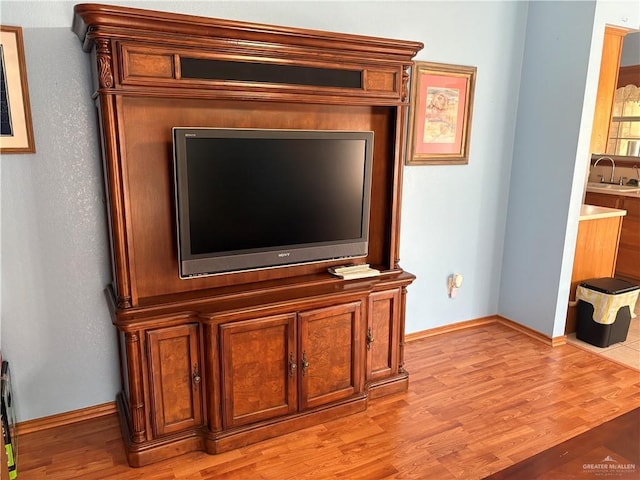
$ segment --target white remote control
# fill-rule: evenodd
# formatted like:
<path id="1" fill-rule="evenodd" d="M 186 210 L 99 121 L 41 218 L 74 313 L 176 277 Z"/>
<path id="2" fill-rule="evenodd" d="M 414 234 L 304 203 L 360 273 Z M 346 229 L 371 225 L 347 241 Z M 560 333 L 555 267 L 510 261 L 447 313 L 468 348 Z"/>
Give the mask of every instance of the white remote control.
<path id="1" fill-rule="evenodd" d="M 380 271 L 376 269 L 370 268 L 369 264 L 361 264 L 357 265 L 353 265 L 337 267 L 330 267 L 329 272 L 346 280 L 351 279 L 364 278 L 378 276 L 380 275 Z"/>

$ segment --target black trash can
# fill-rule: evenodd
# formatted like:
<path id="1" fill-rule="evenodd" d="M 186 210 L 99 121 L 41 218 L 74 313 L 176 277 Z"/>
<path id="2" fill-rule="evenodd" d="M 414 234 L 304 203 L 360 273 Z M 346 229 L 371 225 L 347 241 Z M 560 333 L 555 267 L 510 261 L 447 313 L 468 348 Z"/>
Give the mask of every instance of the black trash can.
<path id="1" fill-rule="evenodd" d="M 578 303 L 578 314 L 576 338 L 599 347 L 606 347 L 626 340 L 632 315 L 632 310 L 635 306 L 640 292 L 640 286 L 621 279 L 605 277 L 587 280 L 580 283 L 577 289 L 576 296 Z"/>

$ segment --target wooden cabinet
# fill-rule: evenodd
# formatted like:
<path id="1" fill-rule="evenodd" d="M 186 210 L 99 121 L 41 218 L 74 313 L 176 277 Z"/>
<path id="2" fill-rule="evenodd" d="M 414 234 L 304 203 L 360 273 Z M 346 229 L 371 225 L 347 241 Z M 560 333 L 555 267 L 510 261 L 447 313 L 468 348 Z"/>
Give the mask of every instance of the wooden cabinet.
<path id="1" fill-rule="evenodd" d="M 154 329 L 146 332 L 150 392 L 151 398 L 152 426 L 155 437 L 193 428 L 202 424 L 202 408 L 201 389 L 202 381 L 199 357 L 199 337 L 197 323 L 171 327 Z"/>
<path id="2" fill-rule="evenodd" d="M 618 253 L 618 260 L 616 266 L 616 276 L 622 277 L 640 284 L 640 198 L 624 197 L 619 197 L 623 200 L 620 208 L 626 210 L 627 214 L 623 220 Z"/>
<path id="3" fill-rule="evenodd" d="M 634 65 L 620 66 L 618 77 L 617 88 L 621 88 L 630 85 L 634 85 L 640 88 L 640 64 Z"/>
<path id="4" fill-rule="evenodd" d="M 582 205 L 577 235 L 575 255 L 573 265 L 569 298 L 570 302 L 568 307 L 565 328 L 565 334 L 576 332 L 577 318 L 577 308 L 575 304 L 576 289 L 581 282 L 593 278 L 610 277 L 614 275 L 623 219 L 622 212 L 595 207 L 591 205 Z"/>
<path id="5" fill-rule="evenodd" d="M 399 363 L 399 357 L 400 339 L 402 335 L 400 328 L 401 291 L 397 289 L 373 293 L 369 298 L 369 312 L 366 337 L 367 353 L 367 359 L 366 378 L 367 382 L 371 382 L 392 377 L 398 374 L 402 367 Z"/>
<path id="6" fill-rule="evenodd" d="M 605 29 L 602 56 L 592 131 L 590 152 L 596 154 L 601 154 L 606 153 L 614 98 L 618 77 L 620 59 L 624 37 L 629 32 L 623 29 L 607 26 Z"/>
<path id="7" fill-rule="evenodd" d="M 300 344 L 298 349 L 300 389 L 300 409 L 303 410 L 345 399 L 362 392 L 363 379 L 361 374 L 364 361 L 362 353 L 364 345 L 361 341 L 361 306 L 359 302 L 326 307 L 299 313 L 300 329 Z"/>
<path id="8" fill-rule="evenodd" d="M 284 314 L 229 323 L 220 326 L 221 369 L 223 428 L 235 427 L 297 412 L 297 400 L 298 378 L 296 314 Z"/>
<path id="9" fill-rule="evenodd" d="M 362 328 L 360 301 L 330 306 L 300 312 L 252 319 L 220 325 L 221 381 L 223 392 L 223 429 L 257 422 L 306 410 L 347 399 L 363 392 L 362 366 L 363 362 L 361 332 Z"/>
<path id="10" fill-rule="evenodd" d="M 622 204 L 623 202 L 622 197 L 614 195 L 601 193 L 587 192 L 585 196 L 585 204 L 590 205 L 602 206 L 604 207 L 622 209 Z"/>
<path id="11" fill-rule="evenodd" d="M 585 203 L 593 205 L 597 205 L 626 210 L 627 214 L 623 217 L 617 256 L 615 275 L 636 282 L 640 282 L 640 198 L 635 197 L 587 192 L 585 198 Z"/>
<path id="12" fill-rule="evenodd" d="M 247 23 L 114 6 L 76 4 L 73 28 L 91 61 L 102 154 L 113 277 L 107 291 L 113 322 L 119 333 L 122 381 L 118 404 L 128 462 L 138 467 L 196 449 L 214 454 L 365 409 L 370 398 L 407 389 L 409 376 L 403 367 L 404 309 L 406 288 L 416 278 L 399 266 L 400 210 L 409 103 L 409 70 L 422 44 L 418 42 Z M 346 263 L 340 259 L 184 279 L 179 278 L 171 132 L 175 126 L 325 130 L 374 131 L 368 254 L 361 261 L 381 271 L 380 277 L 346 281 L 329 275 L 328 268 Z M 229 64 L 243 72 L 241 81 L 227 68 Z"/>

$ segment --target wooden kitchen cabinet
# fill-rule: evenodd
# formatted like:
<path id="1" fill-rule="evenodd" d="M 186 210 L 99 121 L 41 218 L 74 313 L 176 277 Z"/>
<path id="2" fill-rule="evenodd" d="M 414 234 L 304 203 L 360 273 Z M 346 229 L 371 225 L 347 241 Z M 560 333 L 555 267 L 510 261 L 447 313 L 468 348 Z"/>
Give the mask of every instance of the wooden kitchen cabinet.
<path id="1" fill-rule="evenodd" d="M 565 334 L 576 332 L 577 318 L 577 308 L 575 302 L 577 286 L 583 281 L 594 278 L 610 277 L 614 275 L 624 212 L 618 209 L 604 208 L 592 204 L 582 205 L 577 235 L 575 253 L 572 272 L 569 300 L 565 329 Z"/>
<path id="2" fill-rule="evenodd" d="M 587 192 L 585 196 L 585 204 L 603 206 L 625 210 L 627 213 L 623 218 L 618 249 L 615 276 L 620 277 L 640 284 L 640 198 L 627 196 Z"/>
<path id="3" fill-rule="evenodd" d="M 605 207 L 612 208 L 622 209 L 622 204 L 623 202 L 622 197 L 615 195 L 591 192 L 587 192 L 585 196 L 585 204 L 592 205 L 601 206 Z"/>
<path id="4" fill-rule="evenodd" d="M 624 217 L 620 239 L 616 269 L 616 276 L 630 280 L 636 283 L 640 283 L 640 198 L 626 197 L 618 197 L 622 199 L 622 206 L 620 208 L 627 211 L 627 215 Z"/>

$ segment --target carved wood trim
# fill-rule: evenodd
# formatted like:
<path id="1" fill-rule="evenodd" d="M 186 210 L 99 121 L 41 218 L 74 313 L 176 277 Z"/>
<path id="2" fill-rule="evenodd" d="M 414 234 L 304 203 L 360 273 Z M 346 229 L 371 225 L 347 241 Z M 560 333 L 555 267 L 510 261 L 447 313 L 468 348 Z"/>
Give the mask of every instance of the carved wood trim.
<path id="1" fill-rule="evenodd" d="M 110 43 L 107 39 L 98 39 L 96 42 L 96 56 L 97 60 L 98 82 L 100 88 L 112 88 L 114 85 L 114 81 L 112 63 L 112 59 Z"/>
<path id="2" fill-rule="evenodd" d="M 409 82 L 410 76 L 409 69 L 413 66 L 409 64 L 403 66 L 402 73 L 402 78 L 401 83 L 402 81 L 401 94 L 401 102 L 407 102 L 409 97 Z"/>
<path id="3" fill-rule="evenodd" d="M 98 103 L 100 126 L 102 132 L 101 139 L 108 213 L 110 224 L 113 278 L 115 285 L 116 303 L 119 308 L 130 308 L 134 303 L 131 278 L 132 270 L 129 264 L 128 231 L 126 223 L 128 215 L 126 207 L 122 160 L 119 150 L 118 134 L 117 127 L 113 119 L 117 118 L 114 96 L 106 95 L 100 97 Z"/>
<path id="4" fill-rule="evenodd" d="M 127 357 L 129 362 L 129 377 L 130 397 L 129 401 L 131 416 L 132 442 L 137 443 L 143 442 L 146 438 L 145 417 L 145 408 L 142 378 L 142 373 L 139 368 L 142 364 L 142 359 L 144 356 L 141 351 L 142 347 L 140 340 L 140 336 L 135 332 L 127 332 L 125 335 Z"/>

